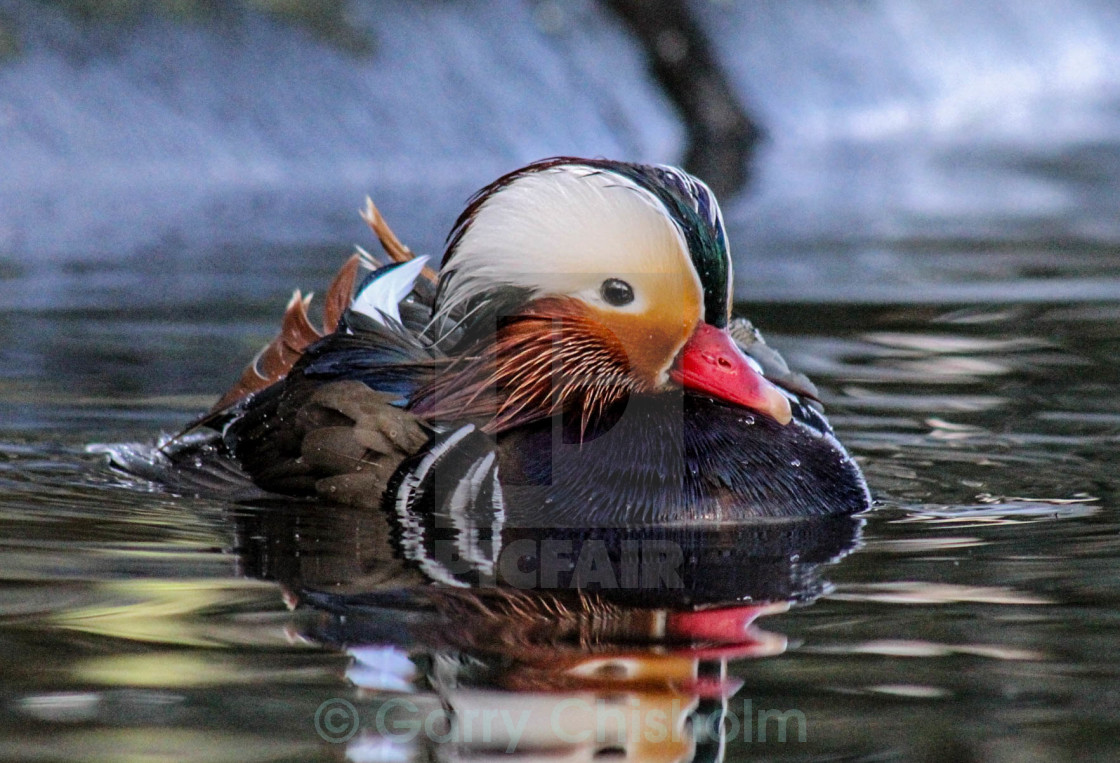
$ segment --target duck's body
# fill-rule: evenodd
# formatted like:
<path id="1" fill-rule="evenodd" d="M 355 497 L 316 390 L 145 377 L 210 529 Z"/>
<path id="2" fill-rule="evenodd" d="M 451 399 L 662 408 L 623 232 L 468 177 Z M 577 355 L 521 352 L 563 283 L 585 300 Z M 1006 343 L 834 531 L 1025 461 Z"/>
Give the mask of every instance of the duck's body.
<path id="1" fill-rule="evenodd" d="M 870 502 L 862 476 L 817 409 L 810 383 L 790 371 L 747 322 L 730 320 L 730 261 L 718 207 L 704 185 L 677 170 L 594 160 L 554 159 L 512 173 L 480 192 L 454 227 L 436 283 L 422 275 L 423 258 L 373 271 L 350 297 L 356 262 L 328 296 L 327 336 L 312 342 L 317 332 L 292 327 L 255 368 L 257 381 L 238 385 L 203 422 L 259 487 L 269 491 L 393 509 L 402 516 L 423 512 L 464 517 L 496 516 L 515 523 L 585 525 L 735 521 L 749 518 L 856 512 Z"/>

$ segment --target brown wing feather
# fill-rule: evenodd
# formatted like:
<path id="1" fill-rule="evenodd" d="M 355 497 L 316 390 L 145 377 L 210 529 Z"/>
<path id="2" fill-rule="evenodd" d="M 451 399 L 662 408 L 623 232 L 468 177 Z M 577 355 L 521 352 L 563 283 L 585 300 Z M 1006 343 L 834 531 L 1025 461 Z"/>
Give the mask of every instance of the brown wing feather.
<path id="1" fill-rule="evenodd" d="M 402 243 L 385 220 L 371 198 L 367 196 L 365 208 L 359 214 L 378 239 L 386 254 L 396 263 L 406 262 L 414 258 L 414 254 L 407 246 Z M 422 275 L 433 283 L 437 282 L 437 276 L 434 270 L 426 266 L 421 271 Z"/>
<path id="2" fill-rule="evenodd" d="M 252 406 L 230 429 L 236 442 L 235 456 L 257 486 L 268 491 L 293 495 L 316 495 L 327 500 L 372 508 L 380 504 L 382 493 L 402 460 L 414 452 L 429 438 L 418 417 L 393 405 L 394 395 L 378 392 L 353 379 L 334 382 L 319 386 L 297 373 L 285 380 L 279 394 L 267 396 L 260 405 Z"/>
<path id="3" fill-rule="evenodd" d="M 311 297 L 303 298 L 300 291 L 296 289 L 286 308 L 279 333 L 270 343 L 266 345 L 246 367 L 236 384 L 223 395 L 211 410 L 212 413 L 225 409 L 245 397 L 269 386 L 285 376 L 301 356 L 304 349 L 322 336 L 310 322 L 307 312 Z"/>
<path id="4" fill-rule="evenodd" d="M 223 395 L 211 410 L 211 414 L 224 410 L 246 397 L 267 387 L 283 378 L 294 366 L 307 346 L 335 330 L 343 314 L 349 305 L 362 260 L 361 255 L 355 254 L 343 266 L 330 284 L 324 304 L 323 327 L 321 332 L 312 325 L 308 316 L 311 295 L 303 298 L 299 289 L 295 291 L 285 310 L 277 336 L 267 344 L 245 368 L 237 382 Z"/>
<path id="5" fill-rule="evenodd" d="M 354 254 L 343 266 L 333 280 L 329 287 L 324 304 L 323 327 L 323 335 L 334 333 L 343 314 L 350 304 L 362 260 L 361 254 Z"/>
<path id="6" fill-rule="evenodd" d="M 252 394 L 268 387 L 285 377 L 302 355 L 307 346 L 336 330 L 342 316 L 351 303 L 354 289 L 363 261 L 372 266 L 372 261 L 358 253 L 349 258 L 332 281 L 324 302 L 323 327 L 321 333 L 311 324 L 307 312 L 312 295 L 303 298 L 298 289 L 286 307 L 279 332 L 245 368 L 237 382 L 223 395 L 209 412 L 208 416 L 224 410 Z M 414 257 L 413 252 L 398 239 L 371 200 L 367 196 L 367 204 L 361 215 L 375 234 L 388 255 L 396 262 L 408 261 Z M 434 282 L 436 278 L 434 271 L 426 267 L 422 271 L 424 276 Z"/>

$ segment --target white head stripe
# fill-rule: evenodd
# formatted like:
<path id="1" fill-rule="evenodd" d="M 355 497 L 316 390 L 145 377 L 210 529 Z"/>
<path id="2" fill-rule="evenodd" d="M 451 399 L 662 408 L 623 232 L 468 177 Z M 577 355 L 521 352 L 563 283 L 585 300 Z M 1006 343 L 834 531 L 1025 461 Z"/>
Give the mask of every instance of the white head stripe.
<path id="1" fill-rule="evenodd" d="M 695 276 L 683 234 L 657 195 L 621 174 L 582 165 L 563 165 L 520 176 L 485 199 L 463 232 L 447 265 L 439 308 L 444 313 L 495 287 L 508 286 L 526 289 L 533 295 L 594 295 L 605 278 L 682 277 Z M 636 293 L 641 296 L 640 284 L 634 283 Z"/>

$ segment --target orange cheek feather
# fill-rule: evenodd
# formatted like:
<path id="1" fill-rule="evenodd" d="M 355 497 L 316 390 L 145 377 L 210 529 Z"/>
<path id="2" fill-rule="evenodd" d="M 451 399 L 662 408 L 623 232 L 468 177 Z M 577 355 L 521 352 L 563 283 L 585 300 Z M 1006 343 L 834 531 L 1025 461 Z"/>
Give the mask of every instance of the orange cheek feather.
<path id="1" fill-rule="evenodd" d="M 688 316 L 681 316 L 676 321 L 656 318 L 648 313 L 636 314 L 616 313 L 590 308 L 594 322 L 600 326 L 603 333 L 611 335 L 616 343 L 624 349 L 629 363 L 629 373 L 642 391 L 651 391 L 664 384 L 664 375 L 694 329 L 695 320 Z"/>

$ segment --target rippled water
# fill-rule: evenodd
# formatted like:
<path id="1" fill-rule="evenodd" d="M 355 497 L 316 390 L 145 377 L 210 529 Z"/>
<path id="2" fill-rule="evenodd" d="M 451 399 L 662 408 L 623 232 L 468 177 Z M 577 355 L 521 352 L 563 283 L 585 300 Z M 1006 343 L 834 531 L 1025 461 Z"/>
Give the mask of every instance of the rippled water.
<path id="1" fill-rule="evenodd" d="M 0 758 L 46 760 L 328 760 L 487 759 L 513 746 L 521 759 L 557 759 L 710 760 L 718 758 L 1000 760 L 1115 759 L 1120 710 L 1114 650 L 1120 631 L 1120 565 L 1116 465 L 1120 459 L 1120 300 L 956 304 L 939 295 L 938 305 L 762 304 L 748 313 L 787 358 L 819 384 L 836 430 L 862 463 L 880 505 L 858 524 L 785 538 L 786 546 L 743 567 L 761 580 L 774 571 L 782 585 L 692 618 L 685 609 L 613 605 L 573 615 L 571 598 L 473 596 L 426 590 L 354 599 L 349 595 L 395 590 L 399 564 L 378 552 L 387 534 L 374 516 L 297 504 L 254 506 L 175 496 L 111 473 L 88 444 L 146 440 L 177 427 L 209 404 L 271 330 L 285 287 L 322 283 L 331 264 L 240 288 L 236 301 L 214 290 L 195 302 L 167 298 L 168 307 L 112 308 L 112 284 L 85 301 L 102 307 L 0 314 Z M 712 540 L 723 559 L 744 553 L 744 539 Z"/>

